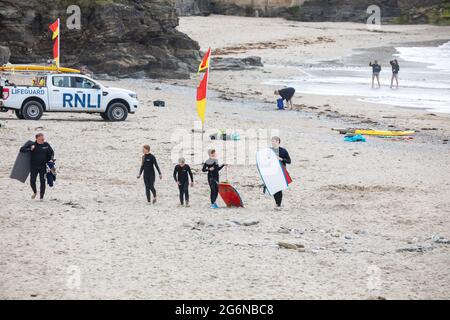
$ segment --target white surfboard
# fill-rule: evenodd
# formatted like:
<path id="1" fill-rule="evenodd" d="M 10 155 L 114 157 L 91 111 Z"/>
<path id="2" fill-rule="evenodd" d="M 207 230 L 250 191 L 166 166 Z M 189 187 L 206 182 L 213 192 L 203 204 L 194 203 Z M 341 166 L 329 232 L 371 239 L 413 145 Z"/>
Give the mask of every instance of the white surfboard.
<path id="1" fill-rule="evenodd" d="M 285 176 L 282 169 L 281 164 L 277 156 L 273 150 L 269 148 L 264 149 L 260 150 L 256 153 L 256 161 L 258 170 L 262 180 L 266 187 L 266 191 L 271 195 L 273 195 L 278 192 L 288 189 L 288 184 Z"/>

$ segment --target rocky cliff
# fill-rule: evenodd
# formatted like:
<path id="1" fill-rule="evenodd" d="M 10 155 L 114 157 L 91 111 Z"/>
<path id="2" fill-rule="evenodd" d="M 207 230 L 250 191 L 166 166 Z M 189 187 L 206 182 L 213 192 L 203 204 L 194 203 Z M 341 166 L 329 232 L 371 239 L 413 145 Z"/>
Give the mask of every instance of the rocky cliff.
<path id="1" fill-rule="evenodd" d="M 303 21 L 342 21 L 365 22 L 369 16 L 366 10 L 370 5 L 378 5 L 381 10 L 382 21 L 390 23 L 428 23 L 450 25 L 450 0 L 445 0 L 176 0 L 180 15 L 194 15 L 199 14 L 199 7 L 202 15 L 209 13 L 231 15 L 277 17 Z"/>
<path id="2" fill-rule="evenodd" d="M 57 18 L 61 17 L 61 64 L 65 66 L 78 67 L 85 67 L 97 74 L 107 74 L 115 76 L 125 76 L 163 78 L 187 78 L 190 72 L 195 70 L 199 60 L 199 45 L 177 29 L 178 17 L 173 0 L 55 0 L 51 1 L 29 0 L 25 1 L 9 0 L 0 0 L 0 59 L 4 60 L 10 51 L 9 62 L 14 63 L 41 63 L 52 59 L 51 33 L 47 26 Z M 70 30 L 67 26 L 67 21 L 73 12 L 66 13 L 69 5 L 78 5 L 81 10 L 81 28 Z"/>

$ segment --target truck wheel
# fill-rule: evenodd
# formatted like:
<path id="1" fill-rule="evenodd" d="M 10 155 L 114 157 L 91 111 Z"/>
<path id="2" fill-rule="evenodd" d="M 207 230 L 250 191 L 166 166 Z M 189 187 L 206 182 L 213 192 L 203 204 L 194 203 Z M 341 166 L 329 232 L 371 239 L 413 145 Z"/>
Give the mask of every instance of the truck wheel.
<path id="1" fill-rule="evenodd" d="M 109 107 L 107 111 L 107 116 L 110 121 L 123 121 L 127 119 L 128 113 L 127 107 L 122 103 L 118 102 L 117 102 L 115 103 L 114 103 L 110 106 Z"/>
<path id="2" fill-rule="evenodd" d="M 24 117 L 21 111 L 22 110 L 14 110 L 14 112 L 17 118 L 20 119 L 24 119 Z"/>
<path id="3" fill-rule="evenodd" d="M 21 112 L 25 120 L 38 120 L 42 117 L 44 109 L 41 103 L 37 101 L 30 101 L 24 104 Z"/>
<path id="4" fill-rule="evenodd" d="M 104 120 L 108 121 L 109 119 L 106 113 L 100 113 L 101 118 Z"/>

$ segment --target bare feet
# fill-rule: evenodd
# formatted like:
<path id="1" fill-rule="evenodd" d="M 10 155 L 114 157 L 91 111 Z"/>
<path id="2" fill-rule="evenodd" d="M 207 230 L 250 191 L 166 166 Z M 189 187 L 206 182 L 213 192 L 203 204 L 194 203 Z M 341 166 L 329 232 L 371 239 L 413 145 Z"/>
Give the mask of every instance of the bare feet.
<path id="1" fill-rule="evenodd" d="M 36 197 L 36 193 L 33 193 L 31 197 L 31 199 L 35 199 Z"/>

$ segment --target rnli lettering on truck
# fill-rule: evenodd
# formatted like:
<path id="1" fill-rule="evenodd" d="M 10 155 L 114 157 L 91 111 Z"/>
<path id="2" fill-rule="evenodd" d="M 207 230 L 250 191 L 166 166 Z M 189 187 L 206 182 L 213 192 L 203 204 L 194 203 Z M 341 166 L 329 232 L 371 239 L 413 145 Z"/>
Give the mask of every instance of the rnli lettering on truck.
<path id="1" fill-rule="evenodd" d="M 99 94 L 97 95 L 97 99 L 96 103 L 94 103 L 95 101 L 91 94 L 74 94 L 64 93 L 63 96 L 63 108 L 69 107 L 70 108 L 101 108 L 101 95 Z"/>
<path id="2" fill-rule="evenodd" d="M 45 112 L 81 112 L 95 114 L 99 114 L 104 120 L 111 121 L 124 121 L 127 117 L 129 113 L 134 113 L 138 110 L 139 104 L 136 92 L 124 89 L 107 87 L 83 74 L 73 73 L 58 73 L 56 74 L 49 74 L 40 78 L 45 78 L 42 86 L 30 85 L 11 85 L 7 84 L 1 89 L 2 93 L 3 110 L 14 110 L 14 112 L 19 119 L 34 120 L 39 120 Z"/>

